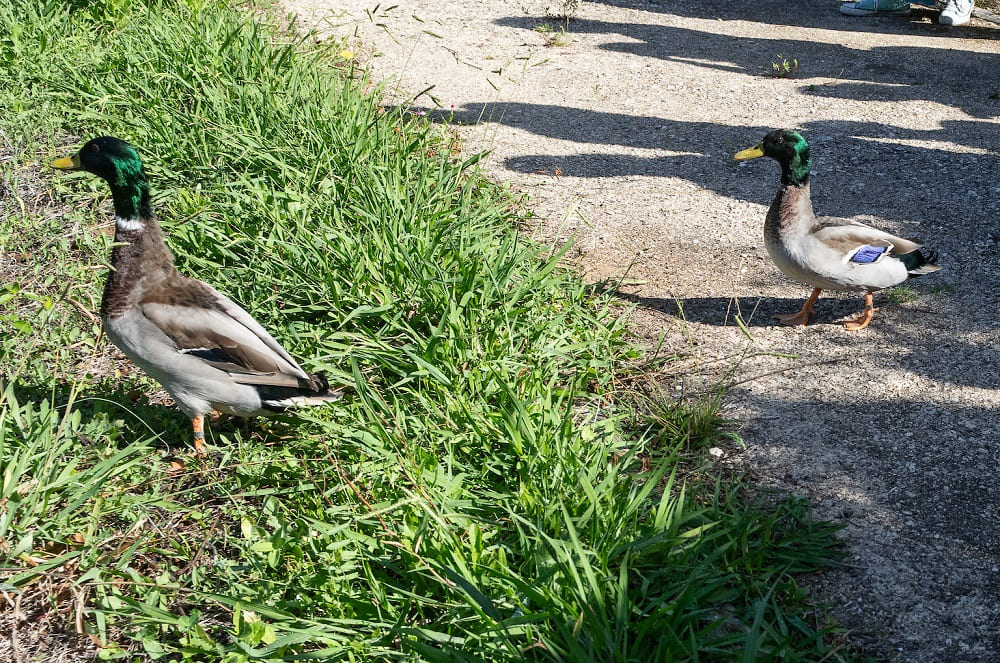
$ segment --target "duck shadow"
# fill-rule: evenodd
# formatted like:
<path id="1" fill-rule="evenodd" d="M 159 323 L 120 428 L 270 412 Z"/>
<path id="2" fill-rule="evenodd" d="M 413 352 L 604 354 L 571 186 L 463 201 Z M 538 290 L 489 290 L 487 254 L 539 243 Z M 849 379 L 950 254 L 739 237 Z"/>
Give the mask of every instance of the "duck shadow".
<path id="1" fill-rule="evenodd" d="M 175 447 L 168 441 L 181 439 L 179 435 L 186 420 L 180 413 L 150 401 L 141 386 L 131 381 L 122 382 L 108 378 L 89 383 L 82 388 L 67 381 L 41 382 L 14 379 L 7 384 L 15 401 L 21 404 L 30 403 L 37 405 L 46 402 L 64 418 L 68 410 L 80 417 L 81 423 L 76 433 L 79 442 L 86 447 L 126 445 L 141 439 L 153 450 L 167 451 Z"/>
<path id="2" fill-rule="evenodd" d="M 191 421 L 173 405 L 152 400 L 149 393 L 156 388 L 133 379 L 122 381 L 110 378 L 105 378 L 86 384 L 82 389 L 64 380 L 52 383 L 13 380 L 8 384 L 17 403 L 41 403 L 46 401 L 63 414 L 68 406 L 84 423 L 78 435 L 79 441 L 85 446 L 125 446 L 137 440 L 144 440 L 151 450 L 172 454 L 183 454 L 190 451 L 192 443 Z M 251 435 L 258 435 L 264 443 L 271 441 L 278 442 L 293 424 L 291 417 L 275 416 L 267 428 L 253 427 L 253 421 L 222 415 L 205 425 L 209 443 L 219 443 L 223 436 L 247 438 Z M 90 437 L 88 423 L 99 436 Z"/>
<path id="3" fill-rule="evenodd" d="M 648 297 L 617 291 L 614 296 L 643 308 L 660 312 L 689 322 L 713 326 L 744 326 L 752 328 L 773 327 L 783 327 L 773 316 L 797 313 L 801 309 L 808 296 L 808 291 L 802 298 L 782 298 L 755 296 L 669 298 L 659 297 Z M 842 318 L 859 314 L 863 308 L 863 298 L 824 298 L 816 303 L 809 325 L 840 324 Z"/>
<path id="4" fill-rule="evenodd" d="M 884 338 L 888 347 L 904 349 L 880 360 L 886 366 L 895 366 L 909 372 L 925 376 L 941 384 L 993 390 L 1000 389 L 1000 373 L 984 368 L 995 364 L 996 345 L 982 338 L 998 338 L 1000 323 L 995 317 L 970 324 L 958 315 L 962 308 L 961 302 L 954 299 L 938 300 L 929 306 L 897 304 L 883 293 L 876 293 L 874 303 L 878 310 L 871 328 Z M 613 295 L 638 306 L 691 323 L 717 327 L 784 328 L 773 316 L 794 313 L 800 310 L 806 298 L 782 298 L 755 296 L 664 298 L 642 296 L 618 291 Z M 829 295 L 823 296 L 816 302 L 808 328 L 829 326 L 842 329 L 844 319 L 859 316 L 864 306 L 862 297 Z M 830 344 L 854 351 L 867 332 L 845 332 L 824 337 Z M 914 324 L 900 324 L 899 318 L 911 319 Z"/>

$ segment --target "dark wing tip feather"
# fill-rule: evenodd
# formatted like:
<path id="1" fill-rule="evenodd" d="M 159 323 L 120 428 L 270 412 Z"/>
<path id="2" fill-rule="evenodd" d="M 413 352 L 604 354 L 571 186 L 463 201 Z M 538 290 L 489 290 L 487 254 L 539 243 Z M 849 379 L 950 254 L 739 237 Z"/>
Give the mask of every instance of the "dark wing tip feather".
<path id="1" fill-rule="evenodd" d="M 314 396 L 340 395 L 343 391 L 351 389 L 351 385 L 341 385 L 335 388 L 331 387 L 325 371 L 319 371 L 318 372 L 309 374 L 309 382 L 303 381 L 303 387 L 311 391 Z"/>
<path id="2" fill-rule="evenodd" d="M 345 385 L 332 390 L 325 373 L 319 372 L 314 374 L 309 374 L 309 381 L 299 379 L 299 387 L 284 387 L 264 386 L 258 387 L 263 409 L 275 412 L 281 412 L 291 408 L 295 408 L 337 401 L 341 399 L 350 386 Z"/>
<path id="3" fill-rule="evenodd" d="M 320 393 L 328 392 L 330 388 L 325 372 L 320 371 L 310 375 L 313 390 Z"/>

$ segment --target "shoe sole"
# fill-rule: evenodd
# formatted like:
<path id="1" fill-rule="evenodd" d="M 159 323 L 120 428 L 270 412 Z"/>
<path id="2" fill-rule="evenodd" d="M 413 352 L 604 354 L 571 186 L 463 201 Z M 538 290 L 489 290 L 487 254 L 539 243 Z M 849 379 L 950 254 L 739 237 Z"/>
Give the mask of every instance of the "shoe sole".
<path id="1" fill-rule="evenodd" d="M 839 9 L 842 14 L 850 16 L 903 16 L 911 14 L 909 8 L 895 10 L 871 10 L 857 9 L 853 7 L 847 7 L 842 4 Z"/>
<path id="2" fill-rule="evenodd" d="M 939 19 L 939 24 L 949 26 L 960 26 L 969 23 L 971 19 L 971 15 L 963 17 L 957 17 L 953 18 L 942 15 Z"/>

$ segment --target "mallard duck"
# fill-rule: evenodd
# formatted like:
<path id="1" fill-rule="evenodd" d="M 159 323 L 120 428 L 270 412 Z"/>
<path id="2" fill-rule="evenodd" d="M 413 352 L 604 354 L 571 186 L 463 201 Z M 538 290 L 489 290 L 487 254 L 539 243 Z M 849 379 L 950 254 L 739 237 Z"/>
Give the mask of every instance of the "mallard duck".
<path id="1" fill-rule="evenodd" d="M 822 289 L 865 292 L 865 308 L 863 314 L 844 322 L 846 329 L 852 331 L 863 329 L 869 324 L 876 310 L 873 305 L 873 292 L 899 284 L 909 278 L 938 270 L 936 252 L 921 250 L 921 242 L 905 239 L 849 219 L 815 217 L 810 197 L 810 156 L 808 143 L 799 133 L 789 130 L 774 130 L 766 135 L 761 143 L 737 153 L 734 158 L 739 161 L 768 156 L 778 161 L 782 168 L 781 185 L 768 211 L 764 226 L 764 239 L 767 252 L 779 269 L 791 278 L 815 286 L 799 313 L 774 316 L 784 325 L 806 325 Z"/>
<path id="2" fill-rule="evenodd" d="M 342 393 L 331 389 L 323 373 L 308 374 L 248 312 L 206 283 L 180 275 L 151 210 L 149 185 L 139 155 L 133 147 L 120 139 L 104 136 L 89 141 L 73 156 L 55 160 L 51 165 L 56 169 L 84 170 L 105 179 L 111 187 L 116 225 L 110 272 L 103 291 L 101 314 L 105 333 L 124 354 L 165 388 L 192 422 L 196 453 L 204 453 L 204 416 L 213 409 L 243 417 L 274 414 L 291 407 L 311 405 L 338 399 Z"/>

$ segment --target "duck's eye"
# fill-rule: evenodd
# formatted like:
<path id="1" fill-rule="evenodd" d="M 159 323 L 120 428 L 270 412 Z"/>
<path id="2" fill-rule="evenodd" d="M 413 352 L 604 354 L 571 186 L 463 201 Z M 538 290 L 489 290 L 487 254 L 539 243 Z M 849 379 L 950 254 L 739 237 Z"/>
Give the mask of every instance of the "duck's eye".
<path id="1" fill-rule="evenodd" d="M 100 146 L 95 143 L 90 145 L 90 151 L 94 152 L 96 153 L 100 151 Z"/>

